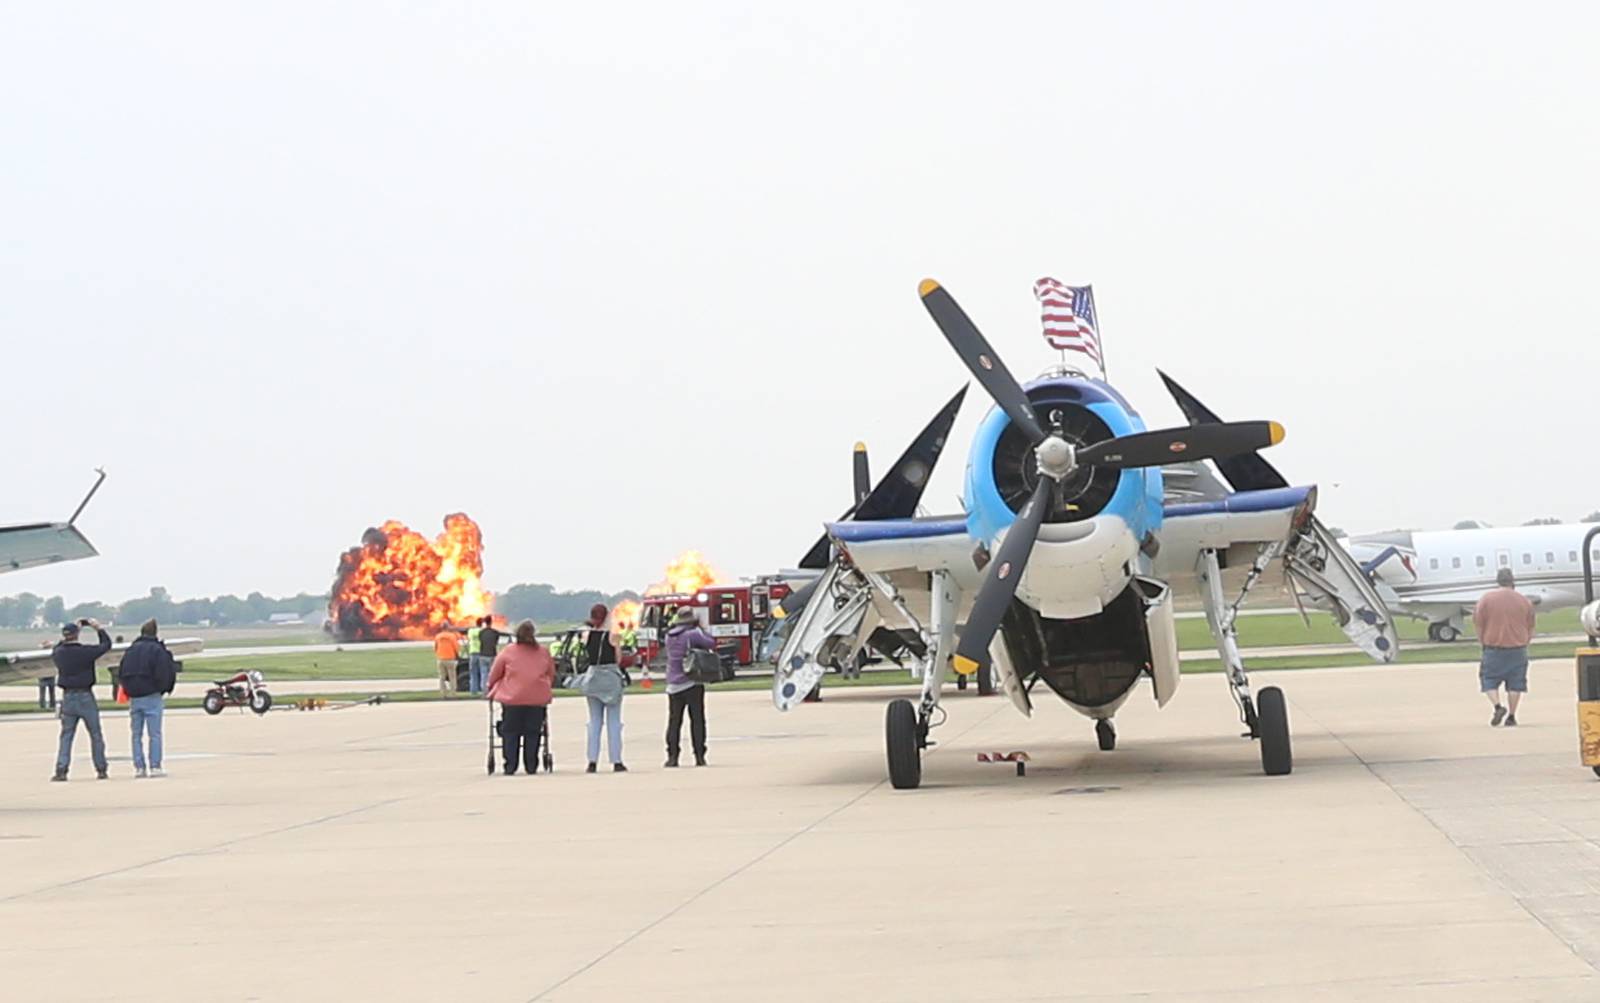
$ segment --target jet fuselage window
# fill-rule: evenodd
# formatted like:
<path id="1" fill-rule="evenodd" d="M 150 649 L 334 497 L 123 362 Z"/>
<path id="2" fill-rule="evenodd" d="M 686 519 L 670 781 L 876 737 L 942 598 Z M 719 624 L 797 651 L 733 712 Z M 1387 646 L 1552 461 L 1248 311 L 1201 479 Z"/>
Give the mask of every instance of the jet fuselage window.
<path id="1" fill-rule="evenodd" d="M 1525 565 L 1530 565 L 1532 562 L 1532 555 L 1525 552 L 1522 556 L 1522 563 Z"/>
<path id="2" fill-rule="evenodd" d="M 1555 557 L 1553 552 L 1546 552 L 1545 558 L 1547 564 L 1554 564 Z"/>
<path id="3" fill-rule="evenodd" d="M 1461 566 L 1461 559 L 1458 557 L 1454 557 L 1452 560 L 1452 569 L 1459 569 Z"/>
<path id="4" fill-rule="evenodd" d="M 1486 557 L 1479 555 L 1475 559 L 1477 568 L 1482 568 L 1486 567 Z"/>
<path id="5" fill-rule="evenodd" d="M 1430 565 L 1430 570 L 1437 570 L 1439 567 L 1439 561 L 1435 558 L 1431 558 L 1429 563 Z"/>
<path id="6" fill-rule="evenodd" d="M 1575 550 L 1573 551 L 1569 551 L 1569 561 L 1575 564 L 1578 562 L 1578 556 Z"/>

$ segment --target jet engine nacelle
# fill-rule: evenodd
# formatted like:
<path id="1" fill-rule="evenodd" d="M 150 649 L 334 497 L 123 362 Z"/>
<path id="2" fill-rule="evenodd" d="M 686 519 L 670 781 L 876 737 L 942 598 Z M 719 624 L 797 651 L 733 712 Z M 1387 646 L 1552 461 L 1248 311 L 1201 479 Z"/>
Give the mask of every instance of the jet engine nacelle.
<path id="1" fill-rule="evenodd" d="M 1580 622 L 1586 633 L 1592 637 L 1600 636 L 1600 599 L 1583 607 L 1580 613 Z"/>

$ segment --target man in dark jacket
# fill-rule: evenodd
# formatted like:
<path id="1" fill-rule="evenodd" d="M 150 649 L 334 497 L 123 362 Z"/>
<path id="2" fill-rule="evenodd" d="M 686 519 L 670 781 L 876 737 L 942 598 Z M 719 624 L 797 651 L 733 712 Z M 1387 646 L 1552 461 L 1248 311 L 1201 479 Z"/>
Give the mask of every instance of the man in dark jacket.
<path id="1" fill-rule="evenodd" d="M 52 659 L 57 671 L 57 682 L 61 692 L 59 705 L 61 725 L 58 755 L 52 781 L 66 781 L 75 736 L 80 719 L 86 725 L 90 736 L 92 757 L 99 779 L 108 779 L 108 766 L 97 703 L 93 693 L 96 660 L 111 650 L 111 637 L 93 618 L 67 624 L 62 627 L 62 639 L 52 650 Z M 78 640 L 80 624 L 94 628 L 98 636 L 95 646 L 82 645 Z"/>
<path id="2" fill-rule="evenodd" d="M 158 637 L 158 623 L 152 618 L 141 626 L 140 636 L 132 643 L 121 659 L 120 682 L 130 702 L 130 720 L 132 739 L 132 757 L 136 778 L 165 777 L 162 765 L 164 696 L 175 688 L 176 664 L 170 652 Z M 147 726 L 149 734 L 148 772 L 143 736 Z"/>

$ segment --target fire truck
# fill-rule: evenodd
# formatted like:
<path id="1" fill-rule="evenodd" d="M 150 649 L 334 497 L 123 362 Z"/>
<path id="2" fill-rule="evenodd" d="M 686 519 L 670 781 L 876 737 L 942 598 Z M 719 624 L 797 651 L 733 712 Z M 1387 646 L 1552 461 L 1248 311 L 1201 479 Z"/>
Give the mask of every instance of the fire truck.
<path id="1" fill-rule="evenodd" d="M 664 668 L 663 640 L 678 610 L 685 606 L 692 608 L 700 625 L 717 640 L 717 651 L 723 663 L 725 674 L 730 677 L 737 668 L 755 664 L 760 656 L 762 639 L 775 622 L 772 609 L 792 592 L 790 585 L 774 576 L 761 576 L 748 583 L 707 585 L 691 593 L 647 596 L 643 598 L 638 631 L 640 654 L 650 665 Z"/>

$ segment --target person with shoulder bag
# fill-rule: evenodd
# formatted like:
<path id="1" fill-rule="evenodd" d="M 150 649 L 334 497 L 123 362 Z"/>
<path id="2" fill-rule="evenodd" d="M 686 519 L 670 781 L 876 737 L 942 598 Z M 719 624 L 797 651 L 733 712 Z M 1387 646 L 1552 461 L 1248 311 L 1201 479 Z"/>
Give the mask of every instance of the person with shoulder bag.
<path id="1" fill-rule="evenodd" d="M 692 659 L 704 659 L 708 656 L 720 672 L 720 661 L 717 657 L 715 638 L 700 627 L 692 608 L 685 606 L 678 609 L 672 626 L 666 633 L 665 645 L 667 656 L 666 690 L 669 703 L 669 714 L 666 735 L 667 758 L 664 765 L 668 768 L 679 767 L 682 722 L 686 710 L 690 719 L 691 740 L 696 766 L 706 766 L 707 730 L 705 711 L 706 687 L 701 677 L 692 674 L 687 663 Z"/>
<path id="2" fill-rule="evenodd" d="M 605 626 L 608 610 L 605 605 L 596 603 L 591 609 L 587 625 L 587 636 L 583 643 L 587 666 L 578 680 L 578 687 L 585 697 L 589 712 L 587 738 L 587 773 L 597 773 L 602 727 L 606 733 L 613 772 L 627 772 L 627 767 L 623 764 L 621 704 L 625 690 L 630 681 L 619 664 L 615 646 Z"/>

